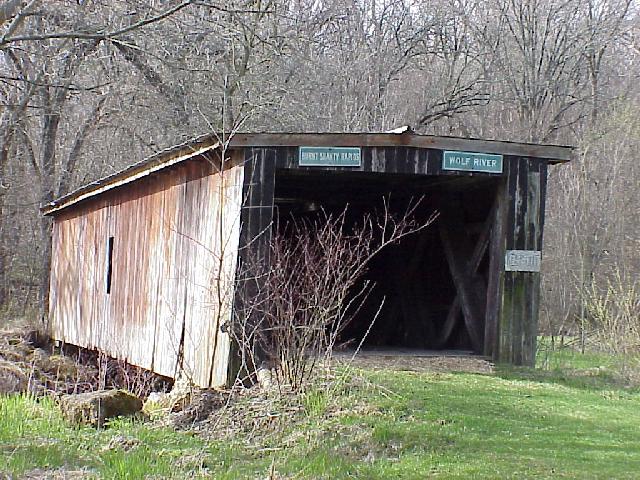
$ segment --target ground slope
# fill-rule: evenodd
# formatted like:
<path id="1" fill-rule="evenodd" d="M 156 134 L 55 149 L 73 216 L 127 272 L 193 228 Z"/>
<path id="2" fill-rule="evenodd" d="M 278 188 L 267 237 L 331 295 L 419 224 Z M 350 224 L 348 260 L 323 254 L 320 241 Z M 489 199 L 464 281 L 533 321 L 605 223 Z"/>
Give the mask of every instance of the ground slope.
<path id="1" fill-rule="evenodd" d="M 187 476 L 221 478 L 318 478 L 411 479 L 436 478 L 619 478 L 638 478 L 640 467 L 640 392 L 619 384 L 604 368 L 595 368 L 602 360 L 583 357 L 576 360 L 582 368 L 568 370 L 497 369 L 492 373 L 454 373 L 360 369 L 349 372 L 345 382 L 333 387 L 324 385 L 312 388 L 298 401 L 265 399 L 246 395 L 227 411 L 198 425 L 198 431 L 178 431 L 148 423 L 118 420 L 105 430 L 73 429 L 63 423 L 52 401 L 22 397 L 0 398 L 0 472 L 20 478 L 84 476 L 106 478 L 183 478 Z"/>

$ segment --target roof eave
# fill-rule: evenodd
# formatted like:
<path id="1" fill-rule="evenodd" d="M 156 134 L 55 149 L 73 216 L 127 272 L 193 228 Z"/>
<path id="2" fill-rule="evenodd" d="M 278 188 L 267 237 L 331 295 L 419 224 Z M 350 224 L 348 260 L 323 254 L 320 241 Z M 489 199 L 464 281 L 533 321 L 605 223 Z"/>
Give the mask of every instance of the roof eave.
<path id="1" fill-rule="evenodd" d="M 230 141 L 230 147 L 251 147 L 316 146 L 357 146 L 374 147 L 397 146 L 490 153 L 506 155 L 533 157 L 545 159 L 552 163 L 563 163 L 571 161 L 573 156 L 573 147 L 560 145 L 549 145 L 478 139 L 458 137 L 450 137 L 422 135 L 405 132 L 400 134 L 378 133 L 290 133 L 283 134 L 271 133 L 237 133 Z"/>
<path id="2" fill-rule="evenodd" d="M 101 178 L 47 204 L 41 206 L 40 210 L 45 215 L 50 215 L 82 201 L 118 187 L 122 186 L 152 174 L 158 171 L 218 148 L 219 142 L 211 144 L 205 141 L 203 146 L 188 146 L 186 153 L 179 154 L 186 149 L 185 145 L 170 148 L 145 160 L 114 174 Z"/>
<path id="3" fill-rule="evenodd" d="M 551 164 L 564 163 L 572 161 L 574 147 L 557 145 L 546 145 L 454 137 L 446 137 L 414 134 L 410 132 L 401 133 L 236 133 L 227 141 L 227 148 L 271 147 L 322 146 L 348 146 L 389 147 L 398 146 L 501 154 L 505 155 L 533 157 L 545 159 Z M 117 173 L 102 178 L 80 188 L 41 207 L 43 215 L 51 215 L 87 199 L 131 182 L 219 147 L 220 143 L 217 136 L 210 133 L 162 151 Z"/>

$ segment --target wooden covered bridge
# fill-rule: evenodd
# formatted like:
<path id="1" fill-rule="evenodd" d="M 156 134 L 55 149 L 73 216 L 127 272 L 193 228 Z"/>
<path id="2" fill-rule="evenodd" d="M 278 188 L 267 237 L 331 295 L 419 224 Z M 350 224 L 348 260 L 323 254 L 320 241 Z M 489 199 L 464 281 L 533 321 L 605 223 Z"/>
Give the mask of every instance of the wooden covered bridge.
<path id="1" fill-rule="evenodd" d="M 234 347 L 223 326 L 231 317 L 237 297 L 234 290 L 238 262 L 265 246 L 277 218 L 300 217 L 318 209 L 343 210 L 348 203 L 351 214 L 366 213 L 385 196 L 400 200 L 425 195 L 417 216 L 440 212 L 436 224 L 379 253 L 366 275 L 377 284 L 370 302 L 386 297 L 385 307 L 364 345 L 422 349 L 464 349 L 492 357 L 495 361 L 531 365 L 534 361 L 540 291 L 540 270 L 548 165 L 570 161 L 571 147 L 419 135 L 407 133 L 308 134 L 242 133 L 223 142 L 212 134 L 162 152 L 45 205 L 42 212 L 54 218 L 50 295 L 50 324 L 55 340 L 99 351 L 172 378 L 182 369 L 200 386 L 221 386 L 234 376 Z M 369 324 L 365 307 L 344 333 L 345 338 L 361 338 Z"/>

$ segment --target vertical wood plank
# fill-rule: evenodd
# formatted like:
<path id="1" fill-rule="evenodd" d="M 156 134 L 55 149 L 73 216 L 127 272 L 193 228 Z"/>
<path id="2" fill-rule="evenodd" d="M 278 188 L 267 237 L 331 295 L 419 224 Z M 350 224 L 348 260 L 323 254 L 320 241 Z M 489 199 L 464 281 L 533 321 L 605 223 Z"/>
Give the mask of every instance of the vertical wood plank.
<path id="1" fill-rule="evenodd" d="M 297 149 L 281 148 L 250 148 L 245 150 L 241 213 L 241 223 L 239 237 L 237 263 L 238 273 L 241 277 L 237 285 L 233 303 L 233 314 L 237 317 L 243 314 L 243 299 L 254 295 L 258 287 L 255 282 L 260 281 L 250 272 L 250 265 L 263 261 L 268 261 L 268 246 L 271 239 L 271 227 L 273 220 L 276 166 L 293 162 L 297 165 Z M 241 355 L 238 345 L 229 345 L 230 359 L 227 371 L 227 384 L 233 383 L 241 367 L 240 363 Z M 255 352 L 259 357 L 261 352 Z"/>
<path id="2" fill-rule="evenodd" d="M 455 197 L 445 198 L 440 209 L 441 213 L 438 222 L 440 236 L 453 282 L 455 286 L 467 329 L 475 352 L 482 353 L 484 346 L 484 329 L 483 320 L 485 308 L 484 303 L 485 299 L 481 297 L 479 290 L 476 286 L 470 273 L 469 262 L 473 254 L 473 248 L 466 240 L 461 204 Z"/>
<path id="3" fill-rule="evenodd" d="M 534 365 L 535 359 L 540 289 L 540 274 L 536 272 L 506 272 L 502 271 L 502 299 L 499 314 L 499 340 L 498 351 L 493 354 L 498 361 L 520 365 Z M 544 206 L 544 183 L 546 179 L 546 166 L 537 159 L 521 157 L 512 159 L 508 162 L 508 191 L 510 204 L 507 216 L 505 242 L 505 250 L 541 250 Z"/>
<path id="4" fill-rule="evenodd" d="M 497 187 L 489 251 L 489 265 L 486 310 L 484 355 L 497 359 L 498 354 L 498 326 L 503 277 L 505 248 L 505 225 L 508 206 L 508 197 L 506 180 L 502 179 Z"/>
<path id="5" fill-rule="evenodd" d="M 179 369 L 179 356 L 184 328 L 188 323 L 191 342 L 186 353 L 190 373 L 201 386 L 208 386 L 216 355 L 213 348 L 217 327 L 210 320 L 216 317 L 211 310 L 210 288 L 213 265 L 202 252 L 202 247 L 210 248 L 210 242 L 220 242 L 215 237 L 218 207 L 213 205 L 212 186 L 217 173 L 203 159 L 195 159 L 87 202 L 57 216 L 54 223 L 52 293 L 52 330 L 54 338 L 86 348 L 96 348 L 109 355 L 172 377 Z M 111 294 L 106 293 L 107 242 L 110 236 L 114 236 L 114 244 Z M 233 274 L 236 248 L 231 238 L 230 248 L 233 252 L 227 265 Z M 230 219 L 225 219 L 223 229 L 239 230 L 239 217 L 233 228 Z M 222 355 L 225 370 L 227 355 L 223 350 Z M 237 197 L 241 187 L 236 184 Z"/>

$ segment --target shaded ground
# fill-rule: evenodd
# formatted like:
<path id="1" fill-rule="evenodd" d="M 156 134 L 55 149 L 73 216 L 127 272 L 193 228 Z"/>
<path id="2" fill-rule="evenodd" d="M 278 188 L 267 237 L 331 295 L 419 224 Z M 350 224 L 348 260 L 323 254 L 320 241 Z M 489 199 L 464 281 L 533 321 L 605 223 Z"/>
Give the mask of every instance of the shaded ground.
<path id="1" fill-rule="evenodd" d="M 461 351 L 450 351 L 446 352 L 429 350 L 391 349 L 377 349 L 360 351 L 353 359 L 353 351 L 337 352 L 334 357 L 339 364 L 350 364 L 355 367 L 374 370 L 385 369 L 402 371 L 427 372 L 457 372 L 480 373 L 493 373 L 494 365 L 484 357 L 473 355 L 469 352 Z"/>
<path id="2" fill-rule="evenodd" d="M 0 330 L 0 394 L 7 393 L 29 392 L 39 395 L 49 393 L 77 393 L 112 387 L 126 389 L 138 396 L 145 397 L 152 391 L 165 391 L 171 387 L 172 380 L 95 352 L 71 346 L 56 349 L 50 341 L 35 330 L 23 327 Z"/>
<path id="3" fill-rule="evenodd" d="M 45 338 L 36 331 L 22 328 L 0 330 L 0 393 L 6 393 L 27 392 L 41 394 L 48 392 L 67 392 L 84 391 L 91 388 L 98 378 L 98 370 L 91 365 L 84 365 L 79 359 L 55 353 L 52 347 Z"/>

